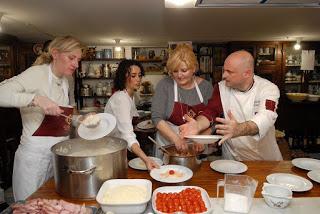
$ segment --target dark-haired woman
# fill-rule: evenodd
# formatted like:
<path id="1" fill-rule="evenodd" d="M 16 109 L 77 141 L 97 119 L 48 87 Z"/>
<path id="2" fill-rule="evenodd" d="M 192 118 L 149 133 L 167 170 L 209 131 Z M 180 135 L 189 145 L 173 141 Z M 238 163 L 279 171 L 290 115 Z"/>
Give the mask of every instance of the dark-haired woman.
<path id="1" fill-rule="evenodd" d="M 105 108 L 105 112 L 112 114 L 116 117 L 117 123 L 113 136 L 121 138 L 127 141 L 128 145 L 128 149 L 134 153 L 144 161 L 148 169 L 149 170 L 160 167 L 156 163 L 145 154 L 140 147 L 139 143 L 133 130 L 132 121 L 133 117 L 138 115 L 134 100 L 134 95 L 135 91 L 139 89 L 144 72 L 143 68 L 140 63 L 134 60 L 123 60 L 119 65 L 114 82 L 115 88 L 117 90 L 111 97 L 108 101 Z"/>

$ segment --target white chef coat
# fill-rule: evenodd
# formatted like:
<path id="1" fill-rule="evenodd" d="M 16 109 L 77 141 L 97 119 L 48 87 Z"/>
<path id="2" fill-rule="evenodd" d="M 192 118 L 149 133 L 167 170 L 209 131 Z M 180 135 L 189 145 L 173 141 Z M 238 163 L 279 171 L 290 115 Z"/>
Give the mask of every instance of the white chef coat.
<path id="1" fill-rule="evenodd" d="M 283 159 L 276 141 L 274 124 L 277 118 L 276 109 L 280 95 L 278 87 L 269 81 L 258 76 L 254 76 L 254 83 L 251 89 L 245 92 L 239 91 L 226 86 L 224 81 L 219 82 L 219 88 L 224 115 L 227 119 L 228 117 L 227 111 L 230 110 L 235 118 L 238 122 L 253 121 L 258 126 L 259 132 L 256 136 L 242 136 L 230 139 L 222 145 L 222 151 L 224 159 L 233 159 L 241 161 L 244 160 L 273 160 L 277 161 Z"/>
<path id="2" fill-rule="evenodd" d="M 133 117 L 138 117 L 139 115 L 136 108 L 134 97 L 132 98 L 130 97 L 126 91 L 127 90 L 121 90 L 123 91 L 118 91 L 113 94 L 108 101 L 105 107 L 105 108 L 104 112 L 109 113 L 115 116 L 117 123 L 115 128 L 113 131 L 110 135 L 126 140 L 128 144 L 128 148 L 131 152 L 131 146 L 135 143 L 136 143 L 140 146 L 136 138 L 136 134 L 134 132 L 132 122 Z"/>
<path id="3" fill-rule="evenodd" d="M 29 106 L 35 95 L 39 95 L 48 97 L 59 105 L 64 106 L 68 105 L 69 101 L 68 94 L 68 82 L 66 78 L 57 78 L 52 72 L 50 65 L 44 64 L 30 67 L 19 75 L 0 83 L 0 106 L 7 107 L 15 107 L 20 108 L 23 128 L 20 144 L 15 154 L 13 174 L 13 191 L 15 200 L 24 200 L 34 192 L 47 180 L 53 176 L 52 159 L 50 148 L 57 143 L 69 138 L 67 137 L 41 137 L 32 135 L 38 128 L 44 118 L 44 113 L 40 107 L 33 107 Z"/>

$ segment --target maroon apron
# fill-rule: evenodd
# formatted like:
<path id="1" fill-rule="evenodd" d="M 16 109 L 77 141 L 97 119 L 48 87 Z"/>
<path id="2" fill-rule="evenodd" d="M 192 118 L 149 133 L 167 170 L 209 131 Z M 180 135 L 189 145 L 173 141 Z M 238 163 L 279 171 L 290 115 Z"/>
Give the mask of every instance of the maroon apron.
<path id="1" fill-rule="evenodd" d="M 200 112 L 204 111 L 205 107 L 205 106 L 202 95 L 197 83 L 194 80 L 195 87 L 199 98 L 201 103 L 196 105 L 192 106 L 179 102 L 178 97 L 178 92 L 177 88 L 178 88 L 176 83 L 174 80 L 174 105 L 173 110 L 168 120 L 168 121 L 177 126 L 179 126 L 185 123 L 184 115 L 186 114 L 193 118 L 196 118 L 199 114 Z"/>
<path id="2" fill-rule="evenodd" d="M 179 126 L 187 122 L 183 119 L 183 118 L 185 114 L 187 114 L 193 118 L 197 117 L 201 111 L 204 111 L 205 107 L 203 97 L 197 83 L 194 80 L 195 88 L 196 89 L 200 102 L 201 103 L 193 106 L 192 106 L 179 102 L 178 97 L 178 87 L 176 82 L 174 80 L 174 106 L 171 114 L 167 122 L 174 132 L 178 132 L 179 130 L 178 131 Z M 165 137 L 161 135 L 159 131 L 156 134 L 156 139 L 159 144 L 163 146 L 171 144 L 165 138 Z M 160 151 L 157 146 L 154 151 L 155 158 L 156 157 L 162 158 L 163 155 L 161 151 Z"/>

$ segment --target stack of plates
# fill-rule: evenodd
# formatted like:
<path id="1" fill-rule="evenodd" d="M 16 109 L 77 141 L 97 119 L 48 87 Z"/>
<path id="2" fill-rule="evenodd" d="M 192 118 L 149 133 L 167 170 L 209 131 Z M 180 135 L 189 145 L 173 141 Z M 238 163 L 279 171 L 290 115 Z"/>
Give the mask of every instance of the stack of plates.
<path id="1" fill-rule="evenodd" d="M 297 167 L 305 170 L 309 170 L 310 172 L 307 173 L 307 175 L 310 179 L 319 183 L 320 183 L 320 160 L 311 158 L 297 158 L 292 160 L 292 164 Z"/>

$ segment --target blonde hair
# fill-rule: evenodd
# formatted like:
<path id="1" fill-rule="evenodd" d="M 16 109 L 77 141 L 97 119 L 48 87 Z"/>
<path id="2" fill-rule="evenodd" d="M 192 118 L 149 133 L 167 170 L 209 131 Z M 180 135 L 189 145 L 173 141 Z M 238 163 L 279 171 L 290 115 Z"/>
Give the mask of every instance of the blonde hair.
<path id="1" fill-rule="evenodd" d="M 197 59 L 194 53 L 191 45 L 187 44 L 178 44 L 175 49 L 171 52 L 168 61 L 167 59 L 167 64 L 166 66 L 170 75 L 172 75 L 172 72 L 178 69 L 181 65 L 181 63 L 185 63 L 187 67 L 187 69 L 193 69 L 197 70 L 199 66 Z"/>
<path id="2" fill-rule="evenodd" d="M 77 39 L 71 36 L 65 36 L 61 37 L 57 37 L 53 40 L 50 43 L 48 47 L 48 52 L 43 51 L 39 57 L 37 57 L 36 61 L 32 64 L 34 65 L 38 65 L 47 64 L 51 63 L 53 59 L 52 56 L 52 51 L 53 49 L 57 49 L 60 52 L 70 52 L 79 49 L 83 52 L 81 53 L 83 53 L 85 49 L 85 46 Z"/>

